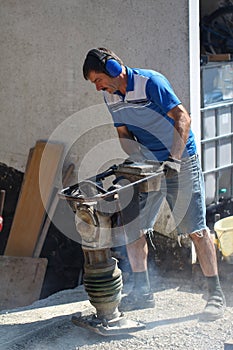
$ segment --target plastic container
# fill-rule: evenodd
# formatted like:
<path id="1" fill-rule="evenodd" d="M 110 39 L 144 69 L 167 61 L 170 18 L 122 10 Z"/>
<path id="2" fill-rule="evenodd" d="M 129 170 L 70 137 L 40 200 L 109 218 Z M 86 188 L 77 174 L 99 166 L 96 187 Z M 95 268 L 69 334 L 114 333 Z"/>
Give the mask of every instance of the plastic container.
<path id="1" fill-rule="evenodd" d="M 229 216 L 220 220 L 215 223 L 214 228 L 218 238 L 221 251 L 224 258 L 228 263 L 233 264 L 233 216 Z"/>

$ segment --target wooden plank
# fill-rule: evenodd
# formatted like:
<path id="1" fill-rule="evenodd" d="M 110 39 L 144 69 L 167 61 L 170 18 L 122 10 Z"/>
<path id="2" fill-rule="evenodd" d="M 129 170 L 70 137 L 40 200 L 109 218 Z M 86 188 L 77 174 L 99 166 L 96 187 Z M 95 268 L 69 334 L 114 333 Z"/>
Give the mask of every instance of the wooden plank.
<path id="1" fill-rule="evenodd" d="M 48 214 L 38 239 L 38 241 L 36 245 L 35 250 L 33 254 L 33 257 L 39 257 L 45 241 L 49 227 L 50 226 L 52 217 L 53 217 L 57 207 L 59 201 L 58 192 L 59 191 L 56 187 L 54 191 L 56 193 L 55 194 L 52 200 L 51 206 L 49 207 Z M 66 186 L 69 178 L 71 175 L 74 169 L 74 164 L 70 164 L 68 168 L 65 172 L 63 179 L 63 185 Z"/>
<path id="2" fill-rule="evenodd" d="M 28 164 L 17 205 L 8 240 L 4 254 L 10 256 L 17 256 L 32 257 L 35 247 L 45 215 L 45 211 L 49 201 L 58 167 L 64 148 L 63 144 L 53 143 L 47 143 L 44 141 L 38 141 L 33 151 L 33 154 L 29 154 L 31 158 Z"/>
<path id="3" fill-rule="evenodd" d="M 0 310 L 24 306 L 29 305 L 35 301 L 39 299 L 43 283 L 47 265 L 47 259 L 42 258 L 36 259 L 37 258 L 21 257 L 0 256 Z"/>
<path id="4" fill-rule="evenodd" d="M 226 54 L 212 54 L 208 55 L 208 61 L 211 62 L 217 62 L 228 61 L 232 61 L 233 57 L 233 55 L 229 53 L 224 53 Z"/>

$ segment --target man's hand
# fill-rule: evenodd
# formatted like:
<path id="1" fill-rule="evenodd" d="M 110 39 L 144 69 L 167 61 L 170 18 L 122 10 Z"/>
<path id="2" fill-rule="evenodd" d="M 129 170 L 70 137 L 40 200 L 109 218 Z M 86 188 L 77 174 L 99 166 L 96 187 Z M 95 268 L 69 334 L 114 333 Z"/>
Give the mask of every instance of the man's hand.
<path id="1" fill-rule="evenodd" d="M 167 160 L 163 163 L 164 167 L 164 171 L 166 178 L 171 178 L 175 176 L 178 176 L 179 172 L 180 172 L 181 162 L 180 160 L 173 158 L 170 155 Z"/>

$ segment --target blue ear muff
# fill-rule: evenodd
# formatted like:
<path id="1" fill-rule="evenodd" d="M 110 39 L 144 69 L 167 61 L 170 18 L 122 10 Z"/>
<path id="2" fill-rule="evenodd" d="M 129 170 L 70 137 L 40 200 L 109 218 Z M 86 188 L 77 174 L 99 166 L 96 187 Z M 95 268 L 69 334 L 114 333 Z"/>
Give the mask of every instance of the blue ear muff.
<path id="1" fill-rule="evenodd" d="M 122 71 L 122 67 L 119 62 L 118 62 L 114 59 L 108 59 L 105 64 L 105 68 L 107 72 L 110 76 L 115 78 L 116 77 L 120 75 Z"/>

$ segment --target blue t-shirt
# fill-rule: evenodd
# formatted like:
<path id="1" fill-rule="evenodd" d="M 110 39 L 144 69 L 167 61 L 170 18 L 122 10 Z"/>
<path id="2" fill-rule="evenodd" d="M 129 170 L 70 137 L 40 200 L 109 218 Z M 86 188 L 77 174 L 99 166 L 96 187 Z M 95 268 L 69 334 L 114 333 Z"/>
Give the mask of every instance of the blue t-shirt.
<path id="1" fill-rule="evenodd" d="M 115 127 L 123 126 L 127 126 L 128 130 L 133 134 L 142 147 L 142 153 L 149 159 L 154 159 L 159 161 L 163 161 L 167 159 L 170 153 L 172 147 L 174 134 L 174 120 L 167 115 L 167 112 L 181 103 L 172 88 L 168 80 L 161 74 L 153 70 L 139 69 L 133 69 L 126 67 L 128 78 L 127 86 L 125 96 L 118 92 L 114 94 L 110 94 L 104 90 L 104 99 L 112 116 Z M 193 132 L 190 130 L 189 136 L 183 156 L 184 157 L 190 156 L 196 153 L 196 147 Z"/>

